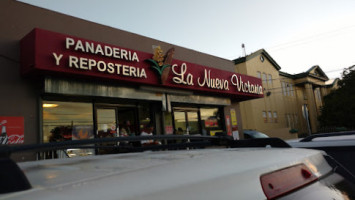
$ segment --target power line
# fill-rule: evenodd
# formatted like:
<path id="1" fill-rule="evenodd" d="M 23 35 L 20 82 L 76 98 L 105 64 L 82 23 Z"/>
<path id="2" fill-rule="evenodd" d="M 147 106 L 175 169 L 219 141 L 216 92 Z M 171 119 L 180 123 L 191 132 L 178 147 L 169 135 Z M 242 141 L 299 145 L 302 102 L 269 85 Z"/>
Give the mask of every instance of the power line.
<path id="1" fill-rule="evenodd" d="M 355 25 L 351 25 L 349 26 L 345 26 L 334 30 L 321 33 L 313 35 L 299 39 L 292 41 L 276 45 L 269 47 L 269 49 L 275 49 L 272 51 L 278 51 L 282 49 L 288 48 L 294 46 L 296 46 L 309 43 L 312 42 L 314 42 L 314 40 L 318 40 L 322 38 L 320 37 L 324 37 L 324 35 L 329 35 L 325 38 L 334 36 L 341 35 L 336 33 L 345 30 L 350 29 L 355 27 Z"/>

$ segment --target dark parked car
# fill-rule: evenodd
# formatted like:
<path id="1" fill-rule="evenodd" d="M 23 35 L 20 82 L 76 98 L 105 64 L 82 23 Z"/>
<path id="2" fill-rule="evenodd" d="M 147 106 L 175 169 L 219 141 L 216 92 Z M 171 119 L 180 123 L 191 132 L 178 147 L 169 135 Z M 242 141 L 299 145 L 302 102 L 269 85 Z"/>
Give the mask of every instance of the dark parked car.
<path id="1" fill-rule="evenodd" d="M 268 138 L 269 136 L 264 133 L 254 130 L 243 130 L 245 139 L 252 138 Z"/>
<path id="2" fill-rule="evenodd" d="M 303 148 L 320 150 L 324 151 L 329 155 L 339 162 L 344 166 L 355 174 L 355 159 L 354 161 L 355 153 L 355 131 L 348 131 L 346 132 L 337 132 L 317 134 L 312 135 L 305 138 L 302 138 L 298 140 L 287 141 L 290 146 L 298 148 Z"/>
<path id="3" fill-rule="evenodd" d="M 244 137 L 245 139 L 258 138 L 269 138 L 269 136 L 264 133 L 254 130 L 245 129 L 244 131 L 243 129 Z M 239 132 L 238 131 L 234 131 L 233 134 L 234 139 L 237 139 L 239 134 Z"/>

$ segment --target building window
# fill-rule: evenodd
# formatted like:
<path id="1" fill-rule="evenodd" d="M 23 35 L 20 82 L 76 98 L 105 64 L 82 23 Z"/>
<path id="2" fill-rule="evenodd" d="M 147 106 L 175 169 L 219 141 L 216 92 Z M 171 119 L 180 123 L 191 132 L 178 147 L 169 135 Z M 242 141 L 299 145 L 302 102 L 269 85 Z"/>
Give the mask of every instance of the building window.
<path id="1" fill-rule="evenodd" d="M 263 73 L 262 76 L 262 81 L 265 88 L 267 85 L 267 78 L 265 73 Z"/>
<path id="2" fill-rule="evenodd" d="M 278 122 L 278 118 L 277 113 L 276 111 L 273 112 L 274 122 L 277 123 Z"/>
<path id="3" fill-rule="evenodd" d="M 291 118 L 290 114 L 286 114 L 285 118 L 286 116 L 286 123 L 288 124 L 286 124 L 289 129 L 291 126 Z"/>
<path id="4" fill-rule="evenodd" d="M 93 119 L 92 104 L 90 103 L 64 102 L 54 101 L 44 101 L 43 104 L 43 142 L 51 142 L 71 140 L 86 139 L 94 138 L 93 123 Z"/>
<path id="5" fill-rule="evenodd" d="M 264 111 L 262 113 L 262 117 L 263 117 L 265 124 L 267 121 L 267 116 L 266 111 Z"/>
<path id="6" fill-rule="evenodd" d="M 271 111 L 268 111 L 268 115 L 269 121 L 271 124 L 273 122 L 273 118 L 272 113 Z"/>
<path id="7" fill-rule="evenodd" d="M 282 87 L 283 95 L 286 96 L 287 94 L 286 87 L 286 83 L 284 82 L 282 82 Z"/>
<path id="8" fill-rule="evenodd" d="M 268 83 L 271 88 L 272 86 L 272 75 L 270 73 L 268 76 Z"/>
<path id="9" fill-rule="evenodd" d="M 261 80 L 261 72 L 259 71 L 257 71 L 257 78 L 260 78 Z"/>
<path id="10" fill-rule="evenodd" d="M 294 92 L 293 85 L 291 84 L 289 84 L 291 95 L 292 96 L 294 96 Z"/>
<path id="11" fill-rule="evenodd" d="M 288 83 L 284 84 L 286 85 L 287 95 L 288 96 L 290 96 L 290 84 Z"/>

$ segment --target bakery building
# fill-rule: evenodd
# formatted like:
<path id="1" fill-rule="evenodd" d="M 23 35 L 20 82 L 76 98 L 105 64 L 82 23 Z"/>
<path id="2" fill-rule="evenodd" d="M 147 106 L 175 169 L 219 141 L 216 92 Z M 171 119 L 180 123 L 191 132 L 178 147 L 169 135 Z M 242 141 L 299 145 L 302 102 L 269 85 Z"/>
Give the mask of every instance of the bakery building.
<path id="1" fill-rule="evenodd" d="M 2 17 L 1 26 L 0 62 L 1 92 L 0 126 L 2 131 L 7 133 L 7 144 L 32 144 L 68 140 L 76 140 L 110 136 L 115 137 L 122 135 L 137 136 L 147 124 L 152 124 L 156 135 L 182 134 L 213 135 L 217 132 L 225 132 L 229 135 L 242 127 L 239 103 L 248 100 L 262 98 L 264 91 L 261 79 L 253 76 L 236 73 L 234 62 L 164 42 L 87 21 L 11 0 L 0 1 Z M 16 155 L 18 160 L 28 160 L 35 159 L 33 154 Z"/>

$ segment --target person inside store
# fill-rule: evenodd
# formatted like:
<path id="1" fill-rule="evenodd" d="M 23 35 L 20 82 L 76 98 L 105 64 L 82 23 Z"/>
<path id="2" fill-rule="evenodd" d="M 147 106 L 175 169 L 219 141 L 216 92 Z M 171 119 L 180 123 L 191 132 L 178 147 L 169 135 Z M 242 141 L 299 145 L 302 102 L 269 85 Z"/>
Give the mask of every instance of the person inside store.
<path id="1" fill-rule="evenodd" d="M 154 126 L 152 124 L 148 124 L 146 125 L 145 125 L 141 132 L 140 136 L 153 136 Z M 141 140 L 141 145 L 144 146 L 157 145 L 162 144 L 158 141 L 150 140 Z"/>
<path id="2" fill-rule="evenodd" d="M 131 127 L 130 129 L 131 124 L 129 120 L 125 120 L 123 124 L 120 131 L 120 136 L 134 136 L 134 133 L 131 132 Z"/>
<path id="3" fill-rule="evenodd" d="M 183 135 L 183 129 L 180 127 L 179 127 L 176 132 L 177 135 Z"/>
<path id="4" fill-rule="evenodd" d="M 180 127 L 179 126 L 177 130 L 175 130 L 175 134 L 178 135 L 184 135 L 184 132 L 182 128 Z M 177 139 L 172 142 L 174 143 L 180 143 L 184 141 L 181 139 Z"/>

